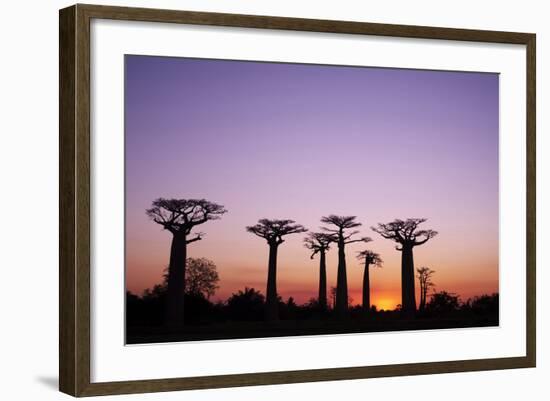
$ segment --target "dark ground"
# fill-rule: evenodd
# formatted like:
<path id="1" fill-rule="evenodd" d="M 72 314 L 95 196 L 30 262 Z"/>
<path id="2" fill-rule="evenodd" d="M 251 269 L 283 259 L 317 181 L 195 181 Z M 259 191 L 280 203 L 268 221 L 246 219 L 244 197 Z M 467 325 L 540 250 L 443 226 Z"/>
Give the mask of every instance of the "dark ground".
<path id="1" fill-rule="evenodd" d="M 393 316 L 376 316 L 367 318 L 340 320 L 332 319 L 282 320 L 270 323 L 262 321 L 246 322 L 231 322 L 189 325 L 181 329 L 168 329 L 161 326 L 151 327 L 129 326 L 127 330 L 127 344 L 134 344 L 191 341 L 229 339 L 291 336 L 332 334 L 378 332 L 416 330 L 443 329 L 498 326 L 498 316 L 469 316 L 439 317 L 420 317 L 412 319 L 405 319 Z"/>

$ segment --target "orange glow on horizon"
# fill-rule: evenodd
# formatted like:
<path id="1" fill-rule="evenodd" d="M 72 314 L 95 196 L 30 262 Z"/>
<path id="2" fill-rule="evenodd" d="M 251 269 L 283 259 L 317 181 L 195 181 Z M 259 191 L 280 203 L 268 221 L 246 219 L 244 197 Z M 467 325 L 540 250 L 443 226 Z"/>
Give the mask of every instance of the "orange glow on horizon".
<path id="1" fill-rule="evenodd" d="M 376 306 L 376 309 L 381 310 L 394 310 L 399 302 L 394 299 L 388 298 L 381 298 L 377 301 L 372 302 L 374 303 L 372 304 Z"/>
<path id="2" fill-rule="evenodd" d="M 373 299 L 372 304 L 376 306 L 377 310 L 394 310 L 396 307 L 400 302 L 395 298 L 381 298 L 377 299 Z"/>

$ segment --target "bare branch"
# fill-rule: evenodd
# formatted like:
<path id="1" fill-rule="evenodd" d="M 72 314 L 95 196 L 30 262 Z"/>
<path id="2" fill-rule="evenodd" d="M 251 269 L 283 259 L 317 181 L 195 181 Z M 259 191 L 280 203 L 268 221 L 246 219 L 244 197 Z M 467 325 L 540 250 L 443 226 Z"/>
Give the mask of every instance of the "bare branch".
<path id="1" fill-rule="evenodd" d="M 369 237 L 363 237 L 358 239 L 346 241 L 343 243 L 348 244 L 358 242 L 370 242 L 373 240 Z"/>
<path id="2" fill-rule="evenodd" d="M 187 244 L 197 241 L 201 240 L 204 236 L 205 234 L 201 232 L 202 233 L 199 233 L 195 234 L 195 237 L 186 241 Z"/>
<path id="3" fill-rule="evenodd" d="M 430 239 L 434 237 L 438 234 L 438 232 L 433 230 L 422 230 L 417 232 L 415 236 L 415 246 L 421 245 L 425 243 Z M 424 239 L 420 240 L 416 240 L 419 237 L 425 237 Z"/>
<path id="4" fill-rule="evenodd" d="M 361 226 L 361 223 L 355 221 L 356 216 L 344 216 L 330 215 L 321 218 L 321 222 L 327 224 L 331 224 L 335 226 L 340 230 L 342 230 Z"/>

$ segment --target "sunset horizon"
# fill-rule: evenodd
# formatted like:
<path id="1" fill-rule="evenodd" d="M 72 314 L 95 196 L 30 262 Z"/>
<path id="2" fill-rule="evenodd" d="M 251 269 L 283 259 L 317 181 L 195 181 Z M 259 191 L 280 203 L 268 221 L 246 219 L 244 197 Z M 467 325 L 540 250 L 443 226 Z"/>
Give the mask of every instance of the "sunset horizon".
<path id="1" fill-rule="evenodd" d="M 298 259 L 298 252 L 296 254 L 296 261 L 289 260 L 286 254 L 284 244 L 279 253 L 281 260 L 278 264 L 278 293 L 286 303 L 290 296 L 297 304 L 304 304 L 317 297 L 318 280 L 318 258 L 310 259 L 311 252 L 302 246 L 304 235 L 288 236 L 285 245 L 292 244 L 297 252 L 301 245 L 303 261 Z M 231 265 L 221 265 L 207 255 L 197 253 L 190 247 L 188 258 L 206 258 L 212 260 L 220 272 L 228 272 L 229 276 L 225 277 L 220 273 L 220 286 L 211 300 L 215 302 L 227 300 L 231 295 L 246 287 L 255 289 L 265 295 L 267 271 L 268 249 L 265 245 L 264 260 L 257 260 L 257 267 L 245 262 Z M 384 259 L 384 266 L 371 268 L 371 303 L 379 309 L 390 310 L 395 309 L 401 302 L 401 285 L 400 281 L 401 267 L 400 252 L 394 250 Z M 445 291 L 459 296 L 462 302 L 477 296 L 499 293 L 498 278 L 480 283 L 478 278 L 463 279 L 459 281 L 438 279 L 438 266 L 425 263 L 415 263 L 417 267 L 427 266 L 434 270 L 435 291 Z M 377 249 L 376 244 L 382 245 L 383 241 L 394 248 L 393 243 L 382 238 L 376 239 L 377 234 L 368 229 L 360 232 L 374 239 L 367 244 L 352 244 L 346 252 L 348 256 L 348 284 L 351 305 L 361 305 L 363 262 L 356 258 L 357 252 L 364 249 Z M 164 255 L 166 260 L 164 267 L 154 269 L 148 277 L 152 281 L 142 281 L 128 282 L 127 290 L 139 296 L 144 290 L 151 289 L 156 285 L 162 284 L 164 271 L 167 267 L 170 244 L 170 235 L 167 231 L 164 235 L 166 239 Z M 332 249 L 327 252 L 327 266 L 328 290 L 336 286 L 337 251 Z M 304 277 L 304 281 L 297 281 L 292 273 L 297 270 L 309 273 L 309 277 Z M 213 221 L 204 226 L 204 241 L 208 240 L 208 225 L 224 224 L 222 221 Z M 260 239 L 250 236 L 250 246 L 254 246 Z M 420 297 L 420 288 L 416 286 L 416 300 Z M 379 283 L 381 279 L 380 274 L 384 279 L 395 278 Z M 478 270 L 483 270 L 483 265 L 477 265 Z M 386 260 L 390 260 L 394 263 L 390 266 Z M 315 231 L 320 231 L 320 224 Z M 388 249 L 387 245 L 379 248 Z M 234 273 L 237 277 L 232 279 Z M 247 278 L 241 278 L 241 274 Z"/>
<path id="2" fill-rule="evenodd" d="M 370 303 L 379 309 L 394 310 L 402 301 L 402 252 L 395 249 L 398 244 L 370 229 L 397 219 L 426 218 L 417 230 L 435 230 L 438 234 L 414 250 L 416 305 L 421 297 L 415 270 L 424 266 L 434 270 L 429 294 L 444 291 L 462 300 L 499 293 L 499 74 L 282 63 L 126 55 L 125 62 L 126 290 L 137 296 L 163 282 L 163 271 L 169 266 L 172 235 L 146 213 L 157 199 L 204 199 L 224 207 L 227 212 L 192 229 L 205 235 L 186 246 L 186 258 L 205 258 L 213 262 L 219 275 L 218 288 L 208 301 L 224 301 L 247 286 L 266 295 L 269 247 L 266 240 L 246 230 L 261 219 L 291 219 L 313 232 L 323 231 L 322 216 L 356 216 L 358 237 L 370 237 L 372 241 L 346 244 L 347 290 L 352 305 L 362 305 L 363 262 L 356 257 L 358 252 L 369 249 L 380 255 L 384 265 L 370 268 Z M 285 303 L 291 297 L 299 306 L 319 297 L 319 258 L 304 246 L 305 233 L 286 235 L 277 250 L 276 290 Z M 337 285 L 338 246 L 333 242 L 326 254 L 327 294 L 331 305 L 330 289 Z"/>

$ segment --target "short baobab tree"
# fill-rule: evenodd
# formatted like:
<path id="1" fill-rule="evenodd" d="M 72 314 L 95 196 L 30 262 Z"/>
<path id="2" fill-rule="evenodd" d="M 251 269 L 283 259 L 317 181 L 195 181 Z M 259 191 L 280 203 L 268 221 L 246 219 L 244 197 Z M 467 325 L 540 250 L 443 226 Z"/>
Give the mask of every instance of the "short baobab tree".
<path id="1" fill-rule="evenodd" d="M 321 311 L 326 311 L 327 307 L 327 295 L 326 258 L 326 252 L 330 249 L 330 244 L 336 241 L 336 236 L 328 233 L 310 232 L 306 238 L 304 238 L 304 244 L 306 248 L 312 251 L 311 258 L 312 260 L 316 254 L 319 254 L 319 279 L 318 302 Z"/>
<path id="2" fill-rule="evenodd" d="M 348 297 L 347 276 L 345 250 L 345 245 L 357 242 L 368 242 L 372 239 L 368 237 L 363 237 L 355 239 L 350 239 L 360 231 L 345 231 L 362 225 L 356 221 L 356 216 L 344 216 L 330 215 L 321 218 L 321 222 L 332 226 L 321 228 L 335 237 L 338 248 L 338 262 L 335 312 L 341 317 L 347 313 L 348 307 Z"/>
<path id="3" fill-rule="evenodd" d="M 426 305 L 427 295 L 429 288 L 433 287 L 436 285 L 432 282 L 431 278 L 435 272 L 435 271 L 427 267 L 422 267 L 417 269 L 417 277 L 419 281 L 420 287 L 420 299 L 419 310 L 422 311 L 424 310 Z"/>
<path id="4" fill-rule="evenodd" d="M 184 323 L 184 297 L 186 285 L 186 275 L 187 245 L 203 239 L 204 233 L 191 233 L 194 228 L 211 220 L 217 220 L 227 211 L 223 206 L 203 199 L 168 199 L 160 198 L 153 201 L 151 208 L 146 210 L 146 214 L 156 223 L 172 234 L 172 239 L 167 278 L 167 292 L 165 324 L 170 327 L 181 327 Z"/>
<path id="5" fill-rule="evenodd" d="M 277 257 L 278 247 L 285 241 L 283 237 L 290 234 L 302 233 L 308 230 L 301 225 L 297 224 L 292 220 L 286 219 L 282 220 L 274 219 L 260 219 L 256 225 L 246 227 L 247 231 L 260 237 L 265 239 L 269 246 L 268 273 L 266 295 L 265 316 L 266 320 L 271 321 L 278 319 L 278 308 L 276 280 L 277 266 Z"/>
<path id="6" fill-rule="evenodd" d="M 371 305 L 370 298 L 370 267 L 381 267 L 383 262 L 378 253 L 372 251 L 367 249 L 359 252 L 358 251 L 357 258 L 364 263 L 363 285 L 362 300 L 362 307 L 363 311 L 367 313 L 370 312 Z"/>
<path id="7" fill-rule="evenodd" d="M 419 225 L 428 220 L 424 218 L 411 218 L 406 220 L 397 219 L 391 222 L 385 224 L 379 223 L 377 227 L 371 227 L 372 229 L 386 239 L 390 239 L 398 243 L 396 250 L 402 252 L 401 274 L 402 278 L 402 311 L 405 316 L 409 317 L 413 317 L 416 310 L 415 287 L 415 273 L 413 255 L 413 248 L 423 244 L 438 234 L 435 230 L 418 229 Z"/>

